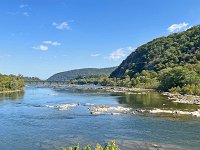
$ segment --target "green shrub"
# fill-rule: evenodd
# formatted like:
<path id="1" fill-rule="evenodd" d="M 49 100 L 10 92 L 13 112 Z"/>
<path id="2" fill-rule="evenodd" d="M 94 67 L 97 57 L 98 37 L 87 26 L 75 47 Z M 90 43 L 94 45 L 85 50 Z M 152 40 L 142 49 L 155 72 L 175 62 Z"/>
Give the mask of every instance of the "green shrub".
<path id="1" fill-rule="evenodd" d="M 102 147 L 100 144 L 96 144 L 95 148 L 93 149 L 96 150 L 120 150 L 118 146 L 114 140 L 110 142 L 105 145 L 107 146 Z M 61 150 L 92 150 L 92 146 L 90 145 L 85 146 L 81 149 L 79 145 L 79 143 L 77 146 L 66 148 L 68 147 L 62 147 Z"/>

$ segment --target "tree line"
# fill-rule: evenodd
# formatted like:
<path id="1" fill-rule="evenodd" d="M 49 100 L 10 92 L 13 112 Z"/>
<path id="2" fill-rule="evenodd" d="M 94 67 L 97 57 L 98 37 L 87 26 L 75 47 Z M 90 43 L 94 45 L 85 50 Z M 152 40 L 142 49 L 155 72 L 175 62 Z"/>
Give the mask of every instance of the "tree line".
<path id="1" fill-rule="evenodd" d="M 195 64 L 185 64 L 184 66 L 168 67 L 159 71 L 160 72 L 156 72 L 153 70 L 143 70 L 142 72 L 138 73 L 136 73 L 132 78 L 129 74 L 129 70 L 126 70 L 126 71 L 123 78 L 112 78 L 107 75 L 93 75 L 85 77 L 86 76 L 80 76 L 75 79 L 69 81 L 69 83 L 74 84 L 92 84 L 106 86 L 112 86 L 129 87 L 156 89 L 160 91 L 178 92 L 183 94 L 187 94 L 200 95 L 200 62 L 199 62 Z"/>

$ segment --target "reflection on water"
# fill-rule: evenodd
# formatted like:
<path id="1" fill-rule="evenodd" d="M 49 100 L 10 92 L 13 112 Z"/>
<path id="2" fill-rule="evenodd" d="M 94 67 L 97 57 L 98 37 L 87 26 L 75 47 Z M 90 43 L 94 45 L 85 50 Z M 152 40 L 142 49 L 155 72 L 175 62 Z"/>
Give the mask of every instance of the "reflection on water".
<path id="1" fill-rule="evenodd" d="M 167 97 L 160 94 L 161 93 L 153 92 L 148 92 L 144 94 L 138 94 L 126 95 L 120 96 L 119 95 L 118 100 L 120 104 L 125 104 L 129 106 L 129 107 L 136 108 L 152 109 L 153 108 L 170 109 L 176 109 L 185 110 L 194 111 L 199 108 L 197 105 L 191 105 L 187 104 L 175 103 L 170 100 L 167 100 Z"/>
<path id="2" fill-rule="evenodd" d="M 19 92 L 5 93 L 0 93 L 0 100 L 16 100 L 23 99 L 24 93 L 24 91 L 19 91 Z"/>

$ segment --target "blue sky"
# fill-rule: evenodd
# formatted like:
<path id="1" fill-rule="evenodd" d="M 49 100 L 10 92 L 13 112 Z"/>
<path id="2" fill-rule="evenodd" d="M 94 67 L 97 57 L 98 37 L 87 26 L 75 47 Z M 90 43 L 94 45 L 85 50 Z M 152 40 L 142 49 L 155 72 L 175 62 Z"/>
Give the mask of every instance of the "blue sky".
<path id="1" fill-rule="evenodd" d="M 110 0 L 0 0 L 0 73 L 5 74 L 22 74 L 26 76 L 36 76 L 45 79 L 55 73 L 72 69 L 94 67 L 109 67 L 118 65 L 137 47 L 157 37 L 169 35 L 170 33 L 182 31 L 192 26 L 200 23 L 200 0 Z"/>

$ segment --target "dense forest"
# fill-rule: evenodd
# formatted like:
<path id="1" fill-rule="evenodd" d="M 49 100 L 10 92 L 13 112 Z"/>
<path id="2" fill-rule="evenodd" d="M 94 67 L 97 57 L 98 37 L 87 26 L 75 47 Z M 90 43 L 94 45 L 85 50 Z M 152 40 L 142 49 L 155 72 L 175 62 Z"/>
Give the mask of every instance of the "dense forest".
<path id="1" fill-rule="evenodd" d="M 199 60 L 200 62 L 200 24 L 199 26 L 195 26 L 183 32 L 177 33 L 172 34 L 166 37 L 162 37 L 155 39 L 150 42 L 139 47 L 126 58 L 119 66 L 116 70 L 112 72 L 111 77 L 123 78 L 127 73 L 132 79 L 136 73 L 140 73 L 144 70 L 152 70 L 156 72 L 158 72 L 163 69 L 168 68 L 172 68 L 178 66 L 183 66 L 189 63 L 190 64 L 196 64 Z"/>
<path id="2" fill-rule="evenodd" d="M 10 75 L 1 75 L 0 73 L 0 92 L 9 91 L 22 90 L 24 86 L 24 82 L 23 77 L 19 75 L 20 76 Z"/>
<path id="3" fill-rule="evenodd" d="M 194 26 L 186 31 L 172 34 L 166 37 L 157 38 L 150 42 L 139 47 L 122 62 L 118 68 L 111 73 L 110 78 L 106 75 L 91 76 L 85 77 L 79 77 L 71 81 L 71 83 L 82 84 L 95 84 L 115 86 L 135 87 L 142 88 L 153 88 L 162 91 L 178 92 L 184 94 L 189 94 L 200 95 L 200 26 Z"/>
<path id="4" fill-rule="evenodd" d="M 79 69 L 73 70 L 62 72 L 55 74 L 46 80 L 49 81 L 66 81 L 74 79 L 80 76 L 82 76 L 87 77 L 91 75 L 97 75 L 104 74 L 109 75 L 117 68 L 115 67 L 112 67 L 108 68 L 89 68 Z"/>

